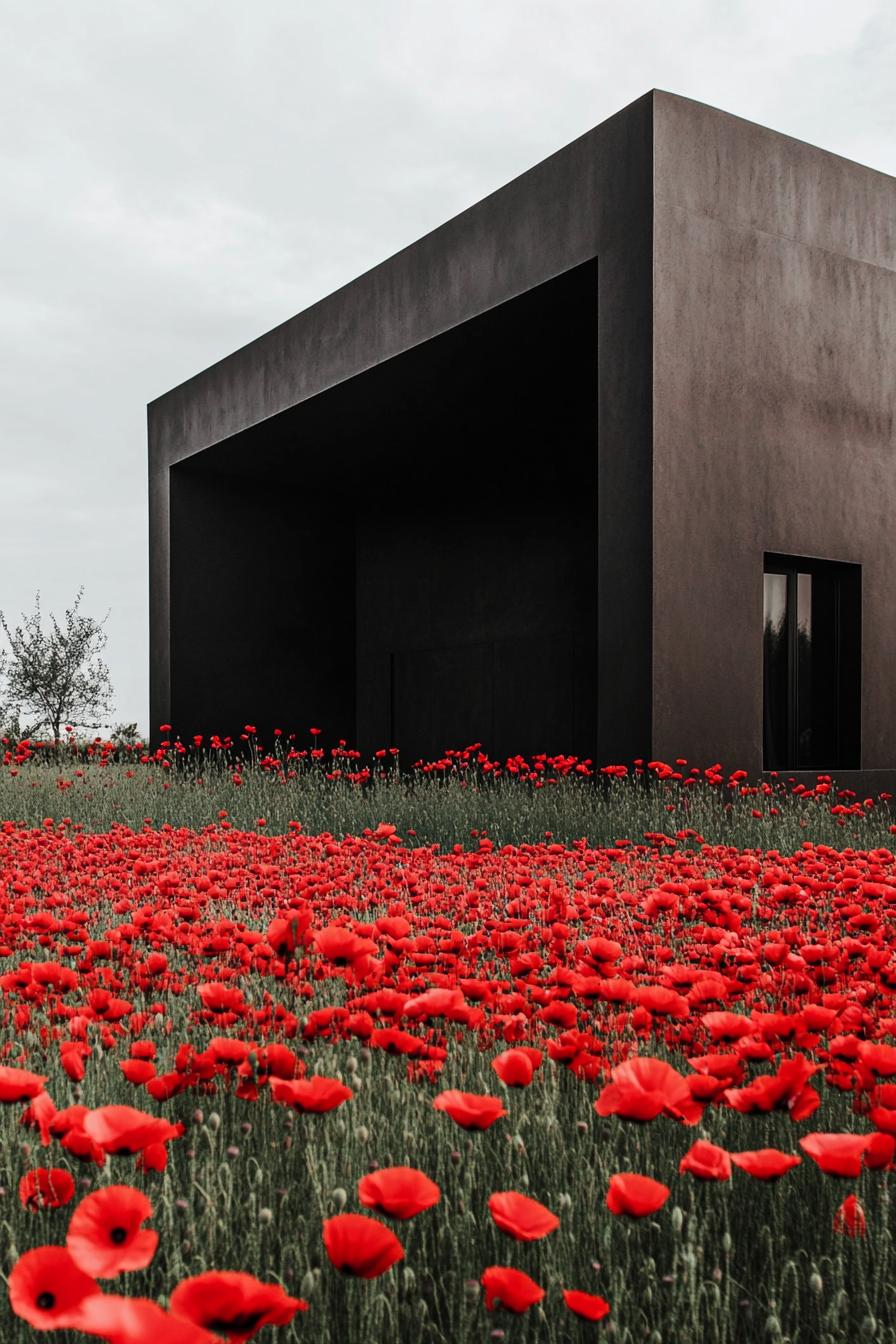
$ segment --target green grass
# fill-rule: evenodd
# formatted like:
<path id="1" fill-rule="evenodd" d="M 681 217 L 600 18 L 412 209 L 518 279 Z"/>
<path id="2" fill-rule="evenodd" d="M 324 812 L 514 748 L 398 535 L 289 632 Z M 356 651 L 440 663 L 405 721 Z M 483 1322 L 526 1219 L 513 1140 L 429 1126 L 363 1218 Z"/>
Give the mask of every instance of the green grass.
<path id="1" fill-rule="evenodd" d="M 279 1331 L 265 1331 L 271 1341 L 314 1339 L 359 1344 L 377 1340 L 458 1344 L 503 1328 L 508 1339 L 556 1344 L 595 1338 L 601 1331 L 620 1343 L 749 1344 L 764 1339 L 809 1344 L 896 1340 L 896 1277 L 890 1207 L 892 1178 L 875 1171 L 851 1182 L 822 1175 L 808 1159 L 779 1182 L 761 1183 L 736 1170 L 730 1183 L 704 1183 L 677 1172 L 678 1161 L 697 1136 L 733 1149 L 774 1145 L 795 1152 L 799 1132 L 856 1127 L 845 1100 L 826 1089 L 823 1107 L 808 1124 L 794 1126 L 784 1114 L 753 1118 L 714 1109 L 693 1129 L 663 1117 L 645 1126 L 595 1115 L 594 1089 L 547 1060 L 531 1088 L 507 1092 L 508 1116 L 487 1131 L 468 1133 L 431 1108 L 432 1096 L 443 1087 L 500 1092 L 485 1056 L 467 1039 L 453 1046 L 438 1085 L 406 1082 L 402 1062 L 375 1051 L 316 1043 L 307 1053 L 310 1072 L 340 1073 L 357 1095 L 329 1115 L 294 1115 L 265 1096 L 251 1104 L 223 1092 L 212 1098 L 184 1095 L 158 1109 L 187 1123 L 187 1135 L 171 1143 L 169 1167 L 163 1175 L 137 1176 L 131 1158 L 111 1158 L 103 1171 L 72 1163 L 76 1180 L 139 1184 L 151 1197 L 161 1244 L 151 1267 L 125 1276 L 128 1292 L 163 1299 L 181 1277 L 212 1268 L 242 1268 L 307 1298 L 311 1308 Z M 392 1224 L 406 1249 L 406 1259 L 375 1281 L 346 1280 L 330 1266 L 321 1241 L 322 1218 L 342 1210 L 361 1212 L 356 1183 L 373 1162 L 417 1166 L 440 1184 L 443 1201 L 409 1222 Z M 23 1151 L 17 1108 L 3 1108 L 0 1235 L 5 1265 L 31 1246 L 64 1239 L 70 1209 L 31 1215 L 17 1206 L 18 1177 L 32 1164 L 68 1165 L 60 1149 Z M 505 1188 L 532 1194 L 561 1216 L 561 1227 L 541 1242 L 519 1244 L 491 1224 L 487 1196 Z M 477 1279 L 488 1264 L 509 1264 L 532 1275 L 549 1295 L 524 1316 L 486 1312 Z M 609 1175 L 625 1169 L 653 1175 L 672 1187 L 672 1198 L 654 1218 L 631 1220 L 611 1215 L 604 1204 Z M 83 1097 L 86 1104 L 139 1103 L 140 1095 L 96 1058 L 90 1061 Z M 613 1314 L 598 1326 L 578 1321 L 561 1300 L 563 1286 L 600 1293 L 610 1301 Z M 831 1232 L 834 1211 L 846 1193 L 856 1190 L 868 1215 L 868 1237 L 854 1240 Z M 24 1323 L 6 1321 L 3 1344 L 19 1344 L 34 1337 Z M 60 1105 L 70 1087 L 56 1075 L 47 1086 Z M 176 1019 L 173 1040 L 184 1038 Z"/>
<path id="2" fill-rule="evenodd" d="M 235 786 L 228 761 L 205 750 L 173 765 L 64 760 L 58 765 L 42 758 L 29 761 L 14 774 L 0 767 L 0 816 L 34 826 L 50 818 L 69 817 L 89 830 L 105 831 L 117 822 L 139 830 L 145 820 L 197 830 L 217 820 L 223 810 L 237 829 L 255 829 L 259 818 L 264 818 L 268 833 L 285 833 L 291 820 L 300 821 L 306 833 L 356 834 L 387 820 L 403 835 L 415 830 L 417 843 L 471 844 L 471 832 L 485 832 L 497 844 L 542 841 L 546 833 L 563 845 L 585 836 L 591 845 L 609 845 L 622 836 L 639 843 L 647 831 L 668 834 L 691 828 L 709 843 L 794 852 L 806 839 L 840 849 L 892 847 L 894 816 L 890 802 L 878 802 L 862 816 L 836 817 L 829 810 L 837 797 L 803 799 L 790 793 L 768 798 L 727 787 L 702 781 L 688 790 L 675 781 L 566 777 L 538 788 L 528 781 L 507 777 L 495 779 L 473 766 L 462 774 L 442 776 L 386 770 L 360 785 L 324 777 L 328 765 L 299 763 L 293 779 L 283 779 L 251 762 L 241 769 L 242 784 Z M 751 816 L 754 807 L 763 811 L 761 819 Z M 770 816 L 769 806 L 778 807 L 780 815 Z M 61 790 L 60 779 L 72 785 Z"/>

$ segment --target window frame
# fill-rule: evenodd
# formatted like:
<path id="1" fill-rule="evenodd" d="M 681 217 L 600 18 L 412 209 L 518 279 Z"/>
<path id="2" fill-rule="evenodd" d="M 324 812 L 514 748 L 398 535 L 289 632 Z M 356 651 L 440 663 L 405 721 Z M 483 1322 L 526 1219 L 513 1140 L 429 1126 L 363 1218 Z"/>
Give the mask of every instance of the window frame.
<path id="1" fill-rule="evenodd" d="M 785 621 L 787 656 L 786 722 L 786 764 L 771 764 L 768 759 L 765 727 L 767 718 L 768 673 L 765 657 L 765 612 L 763 583 L 762 664 L 763 724 L 762 758 L 764 771 L 775 770 L 779 772 L 861 769 L 861 564 L 773 552 L 763 554 L 763 577 L 774 574 L 786 577 L 786 612 Z M 799 630 L 797 593 L 800 573 L 823 578 L 830 583 L 833 600 L 832 622 L 833 626 L 833 676 L 836 719 L 832 734 L 835 743 L 834 760 L 800 765 L 800 708 L 798 653 Z"/>

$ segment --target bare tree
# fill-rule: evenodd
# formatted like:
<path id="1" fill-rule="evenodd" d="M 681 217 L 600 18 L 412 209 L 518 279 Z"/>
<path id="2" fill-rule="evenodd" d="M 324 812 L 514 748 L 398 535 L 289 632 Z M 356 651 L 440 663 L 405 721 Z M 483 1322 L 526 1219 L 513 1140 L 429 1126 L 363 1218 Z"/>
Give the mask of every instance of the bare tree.
<path id="1" fill-rule="evenodd" d="M 107 722 L 111 707 L 112 688 L 107 668 L 98 655 L 105 648 L 107 637 L 101 628 L 108 616 L 100 623 L 78 613 L 83 587 L 78 591 L 73 607 L 65 612 L 65 628 L 61 629 L 51 614 L 52 632 L 48 635 L 42 630 L 39 591 L 36 596 L 35 612 L 11 633 L 2 610 L 0 620 L 10 646 L 11 656 L 0 654 L 0 674 L 6 678 L 6 714 L 15 706 L 15 723 L 23 711 L 33 722 L 23 735 L 31 735 L 48 727 L 58 743 L 63 723 L 95 730 Z M 91 721 L 101 714 L 107 717 L 99 722 Z"/>

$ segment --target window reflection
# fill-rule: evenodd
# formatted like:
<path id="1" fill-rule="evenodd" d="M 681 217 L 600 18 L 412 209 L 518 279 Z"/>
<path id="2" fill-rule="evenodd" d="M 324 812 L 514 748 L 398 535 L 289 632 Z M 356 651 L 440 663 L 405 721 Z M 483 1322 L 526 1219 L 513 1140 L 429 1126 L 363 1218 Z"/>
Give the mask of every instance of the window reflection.
<path id="1" fill-rule="evenodd" d="M 823 561 L 800 561 L 782 556 L 767 556 L 763 582 L 763 741 L 765 770 L 860 768 L 860 566 Z"/>
<path id="2" fill-rule="evenodd" d="M 766 769 L 782 768 L 787 752 L 788 651 L 787 646 L 787 575 L 782 573 L 764 573 L 764 757 Z"/>

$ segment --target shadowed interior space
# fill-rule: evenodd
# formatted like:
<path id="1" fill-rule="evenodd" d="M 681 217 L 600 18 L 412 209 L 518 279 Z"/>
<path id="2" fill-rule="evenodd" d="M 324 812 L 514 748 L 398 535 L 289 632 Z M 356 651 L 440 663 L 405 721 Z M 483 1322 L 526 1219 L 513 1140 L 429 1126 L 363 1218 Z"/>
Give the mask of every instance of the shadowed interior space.
<path id="1" fill-rule="evenodd" d="M 597 731 L 597 263 L 596 258 L 170 468 L 172 722 L 176 731 L 237 735 L 251 722 L 267 746 L 276 725 L 308 745 L 307 727 L 318 726 L 327 745 L 342 739 L 364 752 L 396 745 L 405 764 L 478 741 L 493 755 L 567 752 L 594 757 Z"/>

